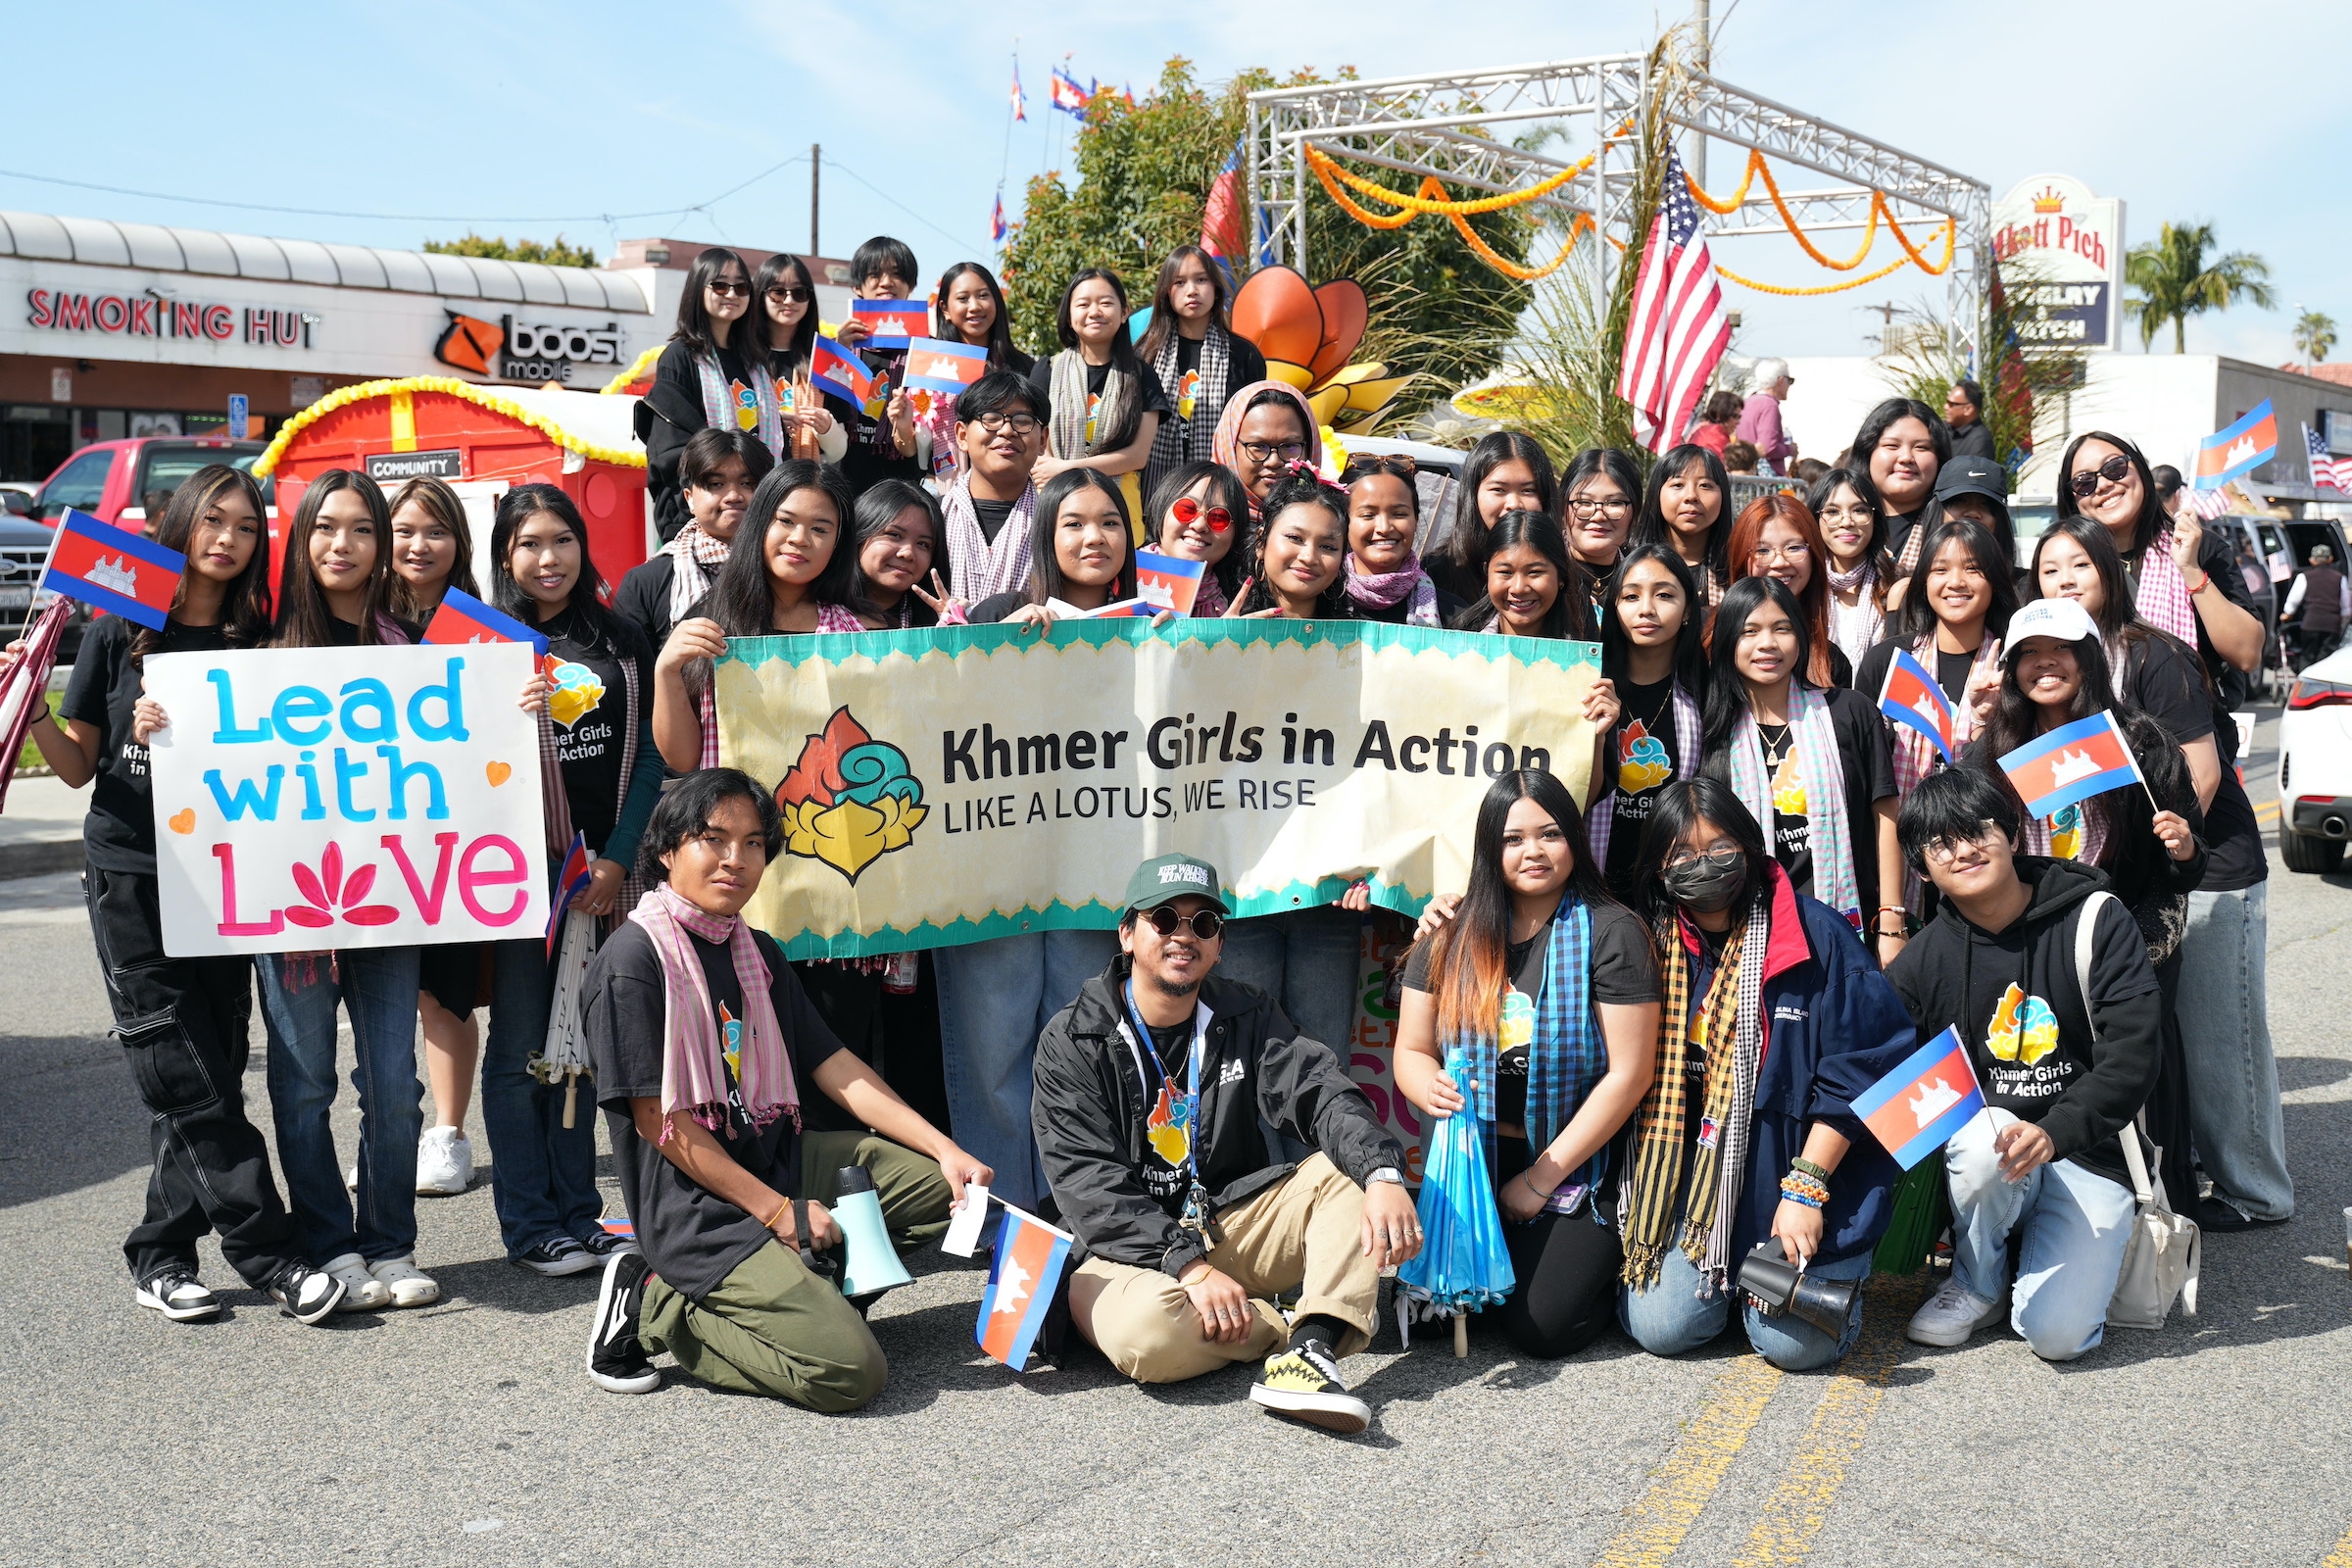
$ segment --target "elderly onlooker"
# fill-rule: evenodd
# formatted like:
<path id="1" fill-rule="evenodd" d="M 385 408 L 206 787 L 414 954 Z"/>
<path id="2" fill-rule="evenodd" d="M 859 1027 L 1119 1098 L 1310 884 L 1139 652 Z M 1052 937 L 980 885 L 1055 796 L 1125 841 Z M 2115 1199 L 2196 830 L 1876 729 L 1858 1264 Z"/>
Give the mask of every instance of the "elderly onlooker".
<path id="1" fill-rule="evenodd" d="M 1979 382 L 1963 378 L 1953 382 L 1945 397 L 1943 415 L 1950 431 L 1953 456 L 1972 455 L 1997 462 L 1990 430 L 1983 422 L 1984 392 Z"/>
<path id="2" fill-rule="evenodd" d="M 1756 362 L 1751 380 L 1752 392 L 1746 397 L 1735 433 L 1737 438 L 1751 443 L 1774 473 L 1784 473 L 1797 456 L 1797 445 L 1785 434 L 1780 404 L 1788 396 L 1793 379 L 1784 359 L 1768 358 Z"/>

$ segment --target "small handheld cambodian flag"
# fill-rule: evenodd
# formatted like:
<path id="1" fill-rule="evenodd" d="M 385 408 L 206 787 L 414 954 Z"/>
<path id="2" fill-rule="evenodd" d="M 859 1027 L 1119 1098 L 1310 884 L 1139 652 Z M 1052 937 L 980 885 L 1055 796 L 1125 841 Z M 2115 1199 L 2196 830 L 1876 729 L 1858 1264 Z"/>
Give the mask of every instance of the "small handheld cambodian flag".
<path id="1" fill-rule="evenodd" d="M 2111 711 L 2106 711 L 2070 723 L 2001 757 L 1998 760 L 2031 815 L 2046 818 L 2085 799 L 2143 780 L 2137 762 Z"/>
<path id="2" fill-rule="evenodd" d="M 1985 1103 L 1965 1045 L 1955 1027 L 1946 1028 L 1852 1102 L 1852 1109 L 1901 1166 L 1907 1170 L 1944 1146 Z"/>
<path id="3" fill-rule="evenodd" d="M 917 336 L 909 343 L 904 382 L 905 387 L 954 395 L 961 392 L 979 380 L 987 369 L 987 350 L 983 347 Z"/>
<path id="4" fill-rule="evenodd" d="M 834 339 L 820 334 L 814 339 L 811 357 L 810 377 L 812 384 L 855 405 L 862 405 L 871 394 L 872 377 L 862 362 L 855 355 L 843 349 Z"/>
<path id="5" fill-rule="evenodd" d="M 2243 476 L 2275 456 L 2278 448 L 2277 420 L 2271 400 L 2266 399 L 2232 424 L 2200 441 L 2194 463 L 2193 489 L 2217 489 L 2229 481 Z"/>
<path id="6" fill-rule="evenodd" d="M 158 631 L 165 626 L 186 564 L 185 556 L 79 511 L 68 509 L 59 519 L 57 537 L 40 586 Z"/>
<path id="7" fill-rule="evenodd" d="M 585 845 L 584 832 L 576 832 L 561 869 L 556 897 L 552 900 L 546 936 L 549 958 L 553 958 L 564 914 L 574 897 L 588 886 L 592 878 L 592 861 Z"/>
<path id="8" fill-rule="evenodd" d="M 549 652 L 549 639 L 535 629 L 454 587 L 448 588 L 421 639 L 426 644 L 451 645 L 503 642 L 527 644 L 542 658 Z"/>
<path id="9" fill-rule="evenodd" d="M 925 303 L 918 300 L 878 300 L 857 299 L 851 302 L 855 318 L 866 326 L 871 334 L 864 345 L 876 349 L 897 349 L 908 347 L 912 339 L 924 336 L 930 330 L 929 310 Z"/>
<path id="10" fill-rule="evenodd" d="M 1149 551 L 1138 551 L 1136 561 L 1139 596 L 1154 609 L 1172 611 L 1179 616 L 1190 615 L 1206 568 L 1203 562 L 1182 560 Z"/>
<path id="11" fill-rule="evenodd" d="M 1889 720 L 1909 726 L 1933 741 L 1948 764 L 1954 761 L 1952 710 L 1936 679 L 1907 650 L 1895 649 L 1878 699 L 1879 710 Z"/>
<path id="12" fill-rule="evenodd" d="M 988 1283 L 980 1306 L 974 1338 L 983 1351 L 1016 1371 L 1025 1371 L 1031 1348 L 1052 1304 L 1073 1237 L 1017 1208 L 1005 1204 Z"/>

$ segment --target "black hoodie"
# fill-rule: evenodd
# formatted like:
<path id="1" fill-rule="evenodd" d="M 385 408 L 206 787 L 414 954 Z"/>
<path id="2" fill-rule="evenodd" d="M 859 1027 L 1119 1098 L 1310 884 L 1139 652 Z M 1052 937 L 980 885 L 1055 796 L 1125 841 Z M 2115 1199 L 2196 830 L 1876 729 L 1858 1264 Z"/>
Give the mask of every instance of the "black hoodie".
<path id="1" fill-rule="evenodd" d="M 2104 901 L 2096 912 L 2087 1000 L 2077 982 L 2075 933 L 2084 900 L 2108 886 L 2104 872 L 2071 862 L 2020 855 L 2015 867 L 2034 895 L 2026 912 L 1999 933 L 1984 932 L 1963 918 L 1949 899 L 1886 971 L 1925 1038 L 1955 1025 L 1966 1043 L 1987 1103 L 2040 1126 L 2052 1139 L 2055 1159 L 2068 1159 L 2127 1186 L 2129 1178 L 2117 1133 L 2139 1111 L 2159 1074 L 2162 998 L 2137 924 L 2120 901 Z M 1998 1042 L 1991 1037 L 1996 1016 L 2004 1027 Z"/>

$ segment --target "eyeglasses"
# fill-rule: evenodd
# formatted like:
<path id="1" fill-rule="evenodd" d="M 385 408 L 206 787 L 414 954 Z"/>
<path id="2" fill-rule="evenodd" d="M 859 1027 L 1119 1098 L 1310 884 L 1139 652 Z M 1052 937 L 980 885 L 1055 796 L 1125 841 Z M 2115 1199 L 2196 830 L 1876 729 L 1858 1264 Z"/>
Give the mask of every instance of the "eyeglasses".
<path id="1" fill-rule="evenodd" d="M 1630 513 L 1632 506 L 1630 501 L 1622 497 L 1601 499 L 1571 499 L 1568 504 L 1568 510 L 1575 515 L 1586 517 L 1605 515 L 1620 515 Z"/>
<path id="2" fill-rule="evenodd" d="M 1703 865 L 1720 870 L 1741 864 L 1744 859 L 1744 853 L 1735 845 L 1722 845 L 1701 853 L 1685 852 L 1667 860 L 1663 869 L 1677 870 Z"/>
<path id="3" fill-rule="evenodd" d="M 1792 564 L 1809 560 L 1810 554 L 1809 545 L 1802 541 L 1793 541 L 1780 546 L 1758 545 L 1751 551 L 1750 558 L 1752 564 L 1767 564 L 1779 559 Z"/>
<path id="4" fill-rule="evenodd" d="M 1231 528 L 1233 519 L 1229 511 L 1222 507 L 1203 508 L 1194 497 L 1184 496 L 1177 499 L 1170 508 L 1170 518 L 1180 526 L 1187 526 L 1203 519 L 1213 533 L 1223 534 Z"/>
<path id="5" fill-rule="evenodd" d="M 1999 825 L 1990 818 L 1980 821 L 1975 833 L 1967 837 L 1949 834 L 1941 835 L 1930 840 L 1924 847 L 1924 858 L 1931 862 L 1945 864 L 1953 862 L 1963 851 L 1985 847 L 2000 834 Z"/>
<path id="6" fill-rule="evenodd" d="M 1244 441 L 1238 443 L 1238 450 L 1252 462 L 1260 465 L 1277 460 L 1284 463 L 1298 462 L 1305 456 L 1306 448 L 1303 443 L 1292 442 L 1276 444 Z"/>
<path id="7" fill-rule="evenodd" d="M 809 303 L 813 298 L 812 290 L 780 285 L 768 287 L 765 297 L 770 303 L 779 304 Z"/>
<path id="8" fill-rule="evenodd" d="M 714 279 L 706 285 L 710 292 L 725 297 L 738 297 L 749 298 L 753 291 L 749 281 Z"/>
<path id="9" fill-rule="evenodd" d="M 2132 468 L 2128 456 L 2118 453 L 2094 469 L 2077 471 L 2069 478 L 2069 487 L 2073 495 L 2080 499 L 2086 499 L 2095 492 L 2101 481 L 2121 485 Z"/>
<path id="10" fill-rule="evenodd" d="M 974 421 L 983 431 L 992 436 L 1010 430 L 1014 435 L 1025 438 L 1035 434 L 1040 427 L 1040 422 L 1036 416 L 1023 411 L 1008 415 L 991 412 L 980 416 Z"/>
<path id="11" fill-rule="evenodd" d="M 1188 929 L 1199 941 L 1216 940 L 1226 917 L 1212 909 L 1200 910 L 1189 916 L 1178 915 L 1172 906 L 1163 905 L 1150 911 L 1145 918 L 1154 932 L 1163 937 L 1173 936 L 1180 928 Z"/>
<path id="12" fill-rule="evenodd" d="M 1344 483 L 1353 483 L 1357 478 L 1377 473 L 1387 473 L 1409 481 L 1417 475 L 1417 463 L 1409 455 L 1363 455 L 1351 459 L 1342 477 Z"/>
<path id="13" fill-rule="evenodd" d="M 1878 516 L 1876 509 L 1860 502 L 1846 507 L 1834 503 L 1823 506 L 1819 514 L 1819 520 L 1826 523 L 1835 518 L 1841 520 L 1850 519 L 1867 522 Z"/>

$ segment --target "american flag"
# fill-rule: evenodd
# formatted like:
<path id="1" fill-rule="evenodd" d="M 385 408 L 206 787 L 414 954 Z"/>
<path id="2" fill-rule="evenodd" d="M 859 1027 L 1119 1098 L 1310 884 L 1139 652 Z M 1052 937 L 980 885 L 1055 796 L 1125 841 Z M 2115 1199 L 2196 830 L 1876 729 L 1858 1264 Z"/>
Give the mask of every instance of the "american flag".
<path id="1" fill-rule="evenodd" d="M 2314 487 L 2327 486 L 2346 494 L 2352 494 L 2352 458 L 2338 459 L 2332 456 L 2325 439 L 2308 424 L 2303 424 L 2303 431 L 2306 443 L 2311 480 Z"/>
<path id="2" fill-rule="evenodd" d="M 2188 494 L 2188 505 L 2202 519 L 2210 521 L 2228 514 L 2232 504 L 2229 495 L 2221 490 L 2190 490 Z"/>
<path id="3" fill-rule="evenodd" d="M 1685 429 L 1729 342 L 1731 329 L 1699 220 L 1679 157 L 1670 153 L 1664 178 L 1664 196 L 1651 225 L 1636 284 L 1617 392 L 1633 406 L 1637 440 L 1654 450 L 1664 448 Z"/>

